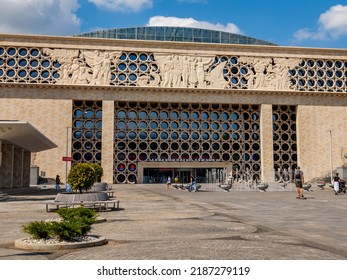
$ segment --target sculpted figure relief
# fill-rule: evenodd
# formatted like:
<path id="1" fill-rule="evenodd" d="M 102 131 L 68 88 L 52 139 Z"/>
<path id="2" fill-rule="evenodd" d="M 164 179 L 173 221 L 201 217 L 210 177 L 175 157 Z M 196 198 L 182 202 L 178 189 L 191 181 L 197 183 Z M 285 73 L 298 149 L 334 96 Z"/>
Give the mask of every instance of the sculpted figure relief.
<path id="1" fill-rule="evenodd" d="M 250 66 L 251 70 L 247 75 L 247 81 L 248 89 L 255 89 L 278 90 L 291 90 L 290 77 L 289 70 L 293 68 L 299 64 L 300 59 L 279 58 L 245 57 L 241 57 L 239 61 L 246 64 Z"/>
<path id="2" fill-rule="evenodd" d="M 205 57 L 193 55 L 179 55 L 175 54 L 171 55 L 163 54 L 159 54 L 154 57 L 159 67 L 159 74 L 161 79 L 160 84 L 161 87 L 203 88 L 226 88 L 226 82 L 223 76 L 223 69 L 226 63 L 223 63 L 209 71 L 208 70 L 213 63 L 214 57 Z M 138 84 L 142 86 L 144 85 L 153 86 L 153 82 L 148 82 L 145 77 L 140 77 Z"/>
<path id="3" fill-rule="evenodd" d="M 113 62 L 116 63 L 116 57 L 119 57 L 121 53 L 119 52 L 111 52 L 95 50 L 91 52 L 89 51 L 83 51 L 81 54 L 81 58 L 85 60 L 86 65 L 90 67 L 92 75 L 91 79 L 89 82 L 90 85 L 109 85 L 111 80 L 111 66 Z"/>
<path id="4" fill-rule="evenodd" d="M 111 66 L 117 62 L 117 58 L 120 54 L 120 52 L 101 51 L 97 50 L 93 51 L 66 50 L 64 49 L 46 49 L 43 51 L 52 58 L 51 59 L 60 63 L 60 67 L 58 72 L 60 77 L 57 80 L 57 84 L 78 84 L 101 85 L 109 85 L 111 81 Z"/>

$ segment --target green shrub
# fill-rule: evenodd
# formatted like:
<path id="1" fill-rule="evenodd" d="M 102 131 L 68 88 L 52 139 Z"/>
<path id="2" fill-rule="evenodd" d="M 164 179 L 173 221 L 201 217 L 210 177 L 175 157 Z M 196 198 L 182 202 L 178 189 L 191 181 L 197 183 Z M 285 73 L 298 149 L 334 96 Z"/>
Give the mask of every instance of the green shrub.
<path id="1" fill-rule="evenodd" d="M 86 220 L 89 222 L 88 223 L 92 224 L 96 222 L 97 214 L 95 211 L 89 208 L 81 207 L 77 207 L 79 208 L 71 208 L 73 209 L 65 208 L 60 208 L 57 212 L 60 217 L 65 221 L 78 220 Z"/>
<path id="2" fill-rule="evenodd" d="M 51 229 L 52 227 L 52 236 L 56 238 L 60 241 L 72 241 L 78 237 L 80 237 L 86 235 L 91 229 L 91 225 L 88 224 L 81 220 L 68 220 L 70 221 L 56 222 L 52 222 Z"/>
<path id="3" fill-rule="evenodd" d="M 96 222 L 97 214 L 94 210 L 88 208 L 81 207 L 69 209 L 67 208 L 58 209 L 58 213 L 62 219 L 62 221 L 58 221 L 46 222 L 40 221 L 32 222 L 28 224 L 23 226 L 23 231 L 29 234 L 32 238 L 37 239 L 41 239 L 56 238 L 61 241 L 72 241 L 78 237 L 86 235 L 91 229 L 92 224 Z"/>
<path id="4" fill-rule="evenodd" d="M 81 194 L 84 189 L 84 191 L 88 191 L 96 180 L 96 173 L 94 169 L 90 164 L 84 163 L 79 163 L 75 165 L 74 165 L 69 172 L 68 177 L 68 181 L 70 184 L 73 190 L 78 190 Z"/>
<path id="5" fill-rule="evenodd" d="M 23 231 L 27 233 L 34 239 L 47 239 L 50 237 L 51 227 L 51 223 L 42 221 L 35 221 L 23 226 Z"/>

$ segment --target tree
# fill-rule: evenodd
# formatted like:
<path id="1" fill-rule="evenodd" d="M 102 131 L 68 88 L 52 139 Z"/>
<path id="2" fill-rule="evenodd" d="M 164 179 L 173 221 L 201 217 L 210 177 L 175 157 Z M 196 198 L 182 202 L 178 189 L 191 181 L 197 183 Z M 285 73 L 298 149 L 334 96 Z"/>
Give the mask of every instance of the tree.
<path id="1" fill-rule="evenodd" d="M 70 184 L 73 190 L 78 190 L 81 194 L 83 191 L 87 191 L 92 187 L 93 183 L 97 180 L 97 174 L 91 164 L 85 163 L 78 163 L 72 167 L 68 175 L 68 181 Z"/>
<path id="2" fill-rule="evenodd" d="M 97 182 L 101 182 L 101 179 L 103 175 L 103 168 L 99 165 L 101 164 L 94 163 L 92 163 L 90 164 L 92 168 L 93 168 L 96 175 L 96 180 Z"/>

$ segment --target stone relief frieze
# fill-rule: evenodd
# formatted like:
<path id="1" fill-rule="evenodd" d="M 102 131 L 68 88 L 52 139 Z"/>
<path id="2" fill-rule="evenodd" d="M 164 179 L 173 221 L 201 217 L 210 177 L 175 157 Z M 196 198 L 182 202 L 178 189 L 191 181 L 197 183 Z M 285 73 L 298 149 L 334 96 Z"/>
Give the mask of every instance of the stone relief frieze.
<path id="1" fill-rule="evenodd" d="M 159 86 L 164 87 L 187 88 L 214 88 L 221 89 L 226 87 L 227 83 L 223 76 L 223 69 L 226 63 L 222 63 L 212 69 L 213 70 L 208 71 L 214 60 L 214 57 L 205 57 L 193 55 L 161 54 L 156 54 L 155 59 L 158 66 L 158 71 L 151 71 L 148 76 L 142 75 L 138 81 L 138 85 L 143 86 Z"/>
<path id="2" fill-rule="evenodd" d="M 274 58 L 252 57 L 240 57 L 239 61 L 249 66 L 250 70 L 246 75 L 247 81 L 248 89 L 269 90 L 293 90 L 290 80 L 291 76 L 290 75 L 289 70 L 292 69 L 300 63 L 301 59 L 289 58 Z"/>
<path id="3" fill-rule="evenodd" d="M 100 51 L 98 50 L 92 51 L 66 50 L 62 49 L 46 49 L 43 50 L 45 54 L 49 55 L 53 61 L 58 61 L 61 65 L 59 71 L 59 78 L 56 83 L 59 84 L 104 85 L 109 85 L 111 80 L 111 67 L 117 63 L 117 58 L 122 52 Z"/>
<path id="4" fill-rule="evenodd" d="M 153 55 L 154 59 L 153 64 L 148 66 L 148 72 L 136 74 L 136 85 L 141 86 L 179 88 L 204 88 L 223 89 L 230 88 L 230 84 L 229 77 L 224 76 L 224 70 L 230 66 L 227 61 L 215 61 L 215 56 L 200 56 L 193 54 L 174 54 L 160 53 Z M 53 61 L 57 61 L 61 64 L 58 71 L 59 77 L 56 83 L 61 84 L 102 85 L 108 85 L 112 84 L 117 85 L 117 80 L 113 71 L 120 62 L 121 51 L 102 51 L 98 50 L 90 51 L 81 50 L 49 49 L 46 48 L 43 50 L 46 55 L 50 56 Z M 249 70 L 245 76 L 247 83 L 246 87 L 249 89 L 266 90 L 292 90 L 289 70 L 300 64 L 300 59 L 253 57 L 238 57 L 239 63 L 246 65 Z"/>

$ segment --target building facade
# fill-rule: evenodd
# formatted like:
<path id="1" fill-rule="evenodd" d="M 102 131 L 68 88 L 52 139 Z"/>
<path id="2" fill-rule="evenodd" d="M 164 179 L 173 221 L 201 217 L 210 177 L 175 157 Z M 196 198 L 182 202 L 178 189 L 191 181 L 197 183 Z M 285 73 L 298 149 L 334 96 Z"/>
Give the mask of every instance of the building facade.
<path id="1" fill-rule="evenodd" d="M 12 119 L 30 122 L 56 144 L 57 148 L 35 154 L 35 163 L 49 178 L 59 174 L 63 177 L 71 163 L 90 162 L 101 164 L 104 170 L 104 181 L 116 183 L 161 183 L 169 176 L 176 177 L 186 183 L 193 174 L 200 182 L 213 183 L 222 182 L 229 173 L 235 178 L 273 182 L 283 176 L 290 176 L 294 167 L 300 165 L 308 180 L 329 175 L 332 170 L 345 165 L 347 154 L 346 120 L 347 90 L 347 50 L 283 47 L 243 36 L 214 31 L 179 28 L 139 28 L 102 31 L 70 37 L 15 35 L 2 35 L 0 41 L 0 120 Z M 63 162 L 62 156 L 72 157 L 72 162 Z"/>

